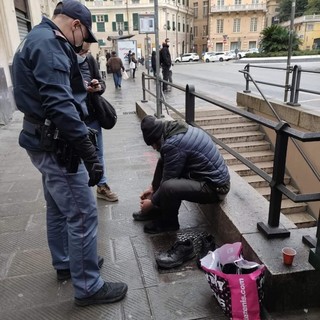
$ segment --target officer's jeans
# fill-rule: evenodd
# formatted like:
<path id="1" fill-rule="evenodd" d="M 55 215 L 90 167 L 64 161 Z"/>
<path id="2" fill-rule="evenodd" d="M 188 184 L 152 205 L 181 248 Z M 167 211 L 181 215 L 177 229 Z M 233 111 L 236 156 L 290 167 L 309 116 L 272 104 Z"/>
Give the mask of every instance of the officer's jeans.
<path id="1" fill-rule="evenodd" d="M 66 269 L 70 268 L 76 298 L 82 298 L 91 296 L 103 286 L 104 282 L 100 275 L 98 264 L 97 245 L 97 230 L 98 218 L 95 198 L 91 189 L 88 185 L 88 174 L 83 164 L 79 165 L 78 173 L 73 174 L 67 173 L 65 168 L 58 165 L 53 154 L 46 152 L 35 152 L 27 151 L 35 167 L 41 172 L 43 185 L 44 195 L 47 206 L 47 232 L 48 242 L 52 258 L 52 263 L 55 269 Z"/>
<path id="2" fill-rule="evenodd" d="M 87 126 L 98 131 L 97 138 L 97 146 L 98 148 L 97 153 L 99 160 L 99 161 L 103 166 L 103 170 L 104 174 L 100 181 L 99 181 L 98 185 L 101 186 L 107 183 L 106 173 L 106 169 L 104 156 L 103 139 L 101 126 L 100 126 L 98 121 L 96 120 L 93 121 L 87 124 Z"/>
<path id="3" fill-rule="evenodd" d="M 163 225 L 179 227 L 178 216 L 179 210 L 182 200 L 204 204 L 217 202 L 221 200 L 215 189 L 209 185 L 206 181 L 199 181 L 187 179 L 169 179 L 160 184 L 162 177 L 162 168 L 163 164 L 161 159 L 159 158 L 152 183 L 153 190 L 157 192 L 160 197 L 161 222 Z"/>

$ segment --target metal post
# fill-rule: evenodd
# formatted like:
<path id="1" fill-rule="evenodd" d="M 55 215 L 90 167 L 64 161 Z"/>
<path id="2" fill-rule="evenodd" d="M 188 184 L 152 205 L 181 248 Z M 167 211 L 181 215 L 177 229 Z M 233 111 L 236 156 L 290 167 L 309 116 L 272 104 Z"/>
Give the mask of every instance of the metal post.
<path id="1" fill-rule="evenodd" d="M 159 60 L 160 62 L 159 51 L 159 29 L 158 6 L 158 0 L 154 0 L 155 23 L 155 36 L 156 56 L 156 116 L 158 119 L 162 117 L 162 108 L 160 98 L 160 84 L 159 77 L 160 65 Z"/>
<path id="2" fill-rule="evenodd" d="M 301 76 L 301 66 L 299 66 L 295 65 L 293 69 L 292 82 L 291 86 L 290 101 L 286 104 L 293 106 L 300 106 L 299 102 L 298 104 L 299 92 Z"/>
<path id="3" fill-rule="evenodd" d="M 146 101 L 146 96 L 145 81 L 145 72 L 143 72 L 142 75 L 142 83 L 143 99 L 140 101 L 144 103 L 148 101 L 147 99 Z"/>
<path id="4" fill-rule="evenodd" d="M 291 70 L 290 66 L 291 62 L 292 50 L 293 34 L 295 11 L 296 4 L 296 0 L 292 0 L 291 15 L 290 29 L 289 36 L 289 44 L 287 60 L 287 66 L 285 83 L 285 87 L 284 102 L 287 102 L 288 92 L 290 88 L 289 83 L 289 77 Z"/>
<path id="5" fill-rule="evenodd" d="M 250 72 L 250 64 L 247 64 L 244 69 L 246 71 L 247 71 L 248 74 L 245 73 L 244 75 L 246 82 L 246 89 L 242 92 L 247 93 L 251 93 L 251 91 L 249 87 L 249 85 L 250 79 L 248 75 Z"/>
<path id="6" fill-rule="evenodd" d="M 283 129 L 290 125 L 285 122 L 281 120 L 275 129 L 277 134 L 275 147 L 275 151 L 272 181 L 270 185 L 271 189 L 270 203 L 269 207 L 268 226 L 261 222 L 257 224 L 258 229 L 262 232 L 269 238 L 282 238 L 289 237 L 290 233 L 287 229 L 283 228 L 279 228 L 280 215 L 282 198 L 282 192 L 276 187 L 284 182 L 286 158 L 288 142 L 288 134 L 283 133 Z"/>
<path id="7" fill-rule="evenodd" d="M 191 123 L 195 121 L 195 97 L 194 95 L 195 89 L 193 85 L 186 85 L 186 94 L 185 107 L 186 121 L 187 123 Z"/>

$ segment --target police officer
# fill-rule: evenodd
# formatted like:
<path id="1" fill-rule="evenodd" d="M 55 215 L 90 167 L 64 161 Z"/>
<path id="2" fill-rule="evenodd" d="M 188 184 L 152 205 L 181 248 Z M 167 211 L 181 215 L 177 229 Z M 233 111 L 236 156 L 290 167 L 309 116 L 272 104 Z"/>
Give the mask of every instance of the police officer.
<path id="1" fill-rule="evenodd" d="M 19 137 L 20 146 L 25 148 L 33 164 L 42 174 L 43 189 L 47 207 L 47 235 L 53 266 L 57 271 L 58 280 L 65 280 L 71 277 L 75 292 L 75 303 L 81 306 L 114 302 L 120 300 L 126 295 L 127 287 L 125 283 L 114 283 L 106 282 L 101 278 L 99 269 L 103 262 L 102 258 L 98 259 L 97 250 L 97 211 L 96 202 L 90 187 L 98 183 L 103 173 L 102 166 L 99 162 L 95 147 L 89 137 L 87 128 L 83 121 L 87 111 L 85 105 L 86 89 L 78 67 L 76 53 L 81 49 L 83 42 L 97 42 L 91 30 L 92 23 L 90 11 L 78 1 L 66 0 L 57 5 L 52 20 L 44 17 L 39 25 L 35 26 L 18 47 L 13 60 L 13 77 L 14 95 L 17 107 L 24 115 L 23 129 Z M 61 149 L 72 150 L 79 162 L 70 169 L 68 156 L 61 157 Z"/>

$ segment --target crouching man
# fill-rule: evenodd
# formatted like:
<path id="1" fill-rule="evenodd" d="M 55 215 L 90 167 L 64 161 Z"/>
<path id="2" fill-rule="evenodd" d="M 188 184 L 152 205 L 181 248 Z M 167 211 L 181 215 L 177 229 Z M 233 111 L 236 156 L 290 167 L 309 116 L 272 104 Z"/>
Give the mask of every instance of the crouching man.
<path id="1" fill-rule="evenodd" d="M 141 128 L 144 140 L 146 144 L 151 146 L 161 154 L 155 170 L 151 186 L 140 195 L 140 211 L 133 213 L 134 220 L 140 221 L 153 220 L 144 226 L 144 232 L 154 234 L 169 231 L 175 231 L 179 229 L 178 213 L 182 200 L 204 204 L 222 201 L 230 190 L 230 178 L 227 166 L 217 147 L 206 132 L 198 128 L 193 127 L 182 121 L 161 121 L 150 115 L 144 117 L 141 123 Z"/>

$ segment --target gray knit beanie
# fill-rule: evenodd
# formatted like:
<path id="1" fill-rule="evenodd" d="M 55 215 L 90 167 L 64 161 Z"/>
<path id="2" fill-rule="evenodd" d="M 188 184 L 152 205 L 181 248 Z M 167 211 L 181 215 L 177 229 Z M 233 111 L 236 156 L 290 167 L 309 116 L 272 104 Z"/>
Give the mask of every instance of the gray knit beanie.
<path id="1" fill-rule="evenodd" d="M 147 145 L 152 145 L 152 144 L 157 142 L 161 137 L 162 136 L 164 123 L 160 120 L 156 119 L 154 116 L 148 115 L 142 119 L 141 124 L 141 128 L 143 135 L 144 140 Z"/>

